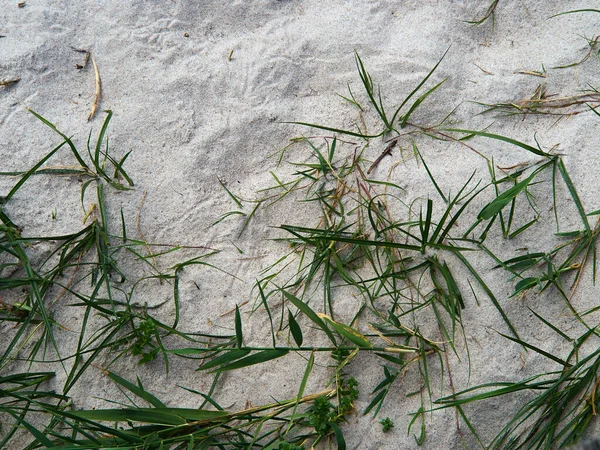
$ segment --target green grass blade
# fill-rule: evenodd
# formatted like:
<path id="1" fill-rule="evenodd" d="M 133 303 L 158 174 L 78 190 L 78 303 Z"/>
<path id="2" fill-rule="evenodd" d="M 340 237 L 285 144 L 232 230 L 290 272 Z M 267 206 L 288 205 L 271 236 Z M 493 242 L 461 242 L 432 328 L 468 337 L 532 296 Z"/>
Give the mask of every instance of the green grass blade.
<path id="1" fill-rule="evenodd" d="M 425 99 L 442 85 L 447 79 L 445 79 L 427 91 L 418 98 L 405 115 L 402 116 L 402 119 L 400 124 L 401 128 L 405 127 L 409 119 L 412 114 L 420 105 Z"/>
<path id="2" fill-rule="evenodd" d="M 448 203 L 448 200 L 444 194 L 441 190 L 432 174 L 423 157 L 421 153 L 417 147 L 414 141 L 412 141 L 412 144 L 414 152 L 418 155 L 422 162 L 426 171 L 436 190 L 440 196 L 441 196 L 445 203 Z"/>
<path id="3" fill-rule="evenodd" d="M 560 158 L 558 161 L 558 168 L 561 175 L 577 208 L 583 224 L 586 230 L 589 231 L 590 227 L 588 219 L 583 206 L 579 197 L 576 189 L 567 171 L 563 161 Z"/>
<path id="4" fill-rule="evenodd" d="M 519 344 L 522 346 L 532 350 L 549 359 L 556 362 L 562 366 L 566 368 L 571 367 L 571 364 L 569 364 L 563 360 L 533 345 L 519 339 L 506 335 L 502 333 L 498 333 L 503 337 L 514 342 Z"/>
<path id="5" fill-rule="evenodd" d="M 301 239 L 310 242 L 314 242 L 315 239 L 321 239 L 338 242 L 343 242 L 362 246 L 385 247 L 420 251 L 422 246 L 416 245 L 404 244 L 386 241 L 376 241 L 365 239 L 361 239 L 353 238 L 335 231 L 285 225 L 279 227 L 295 235 Z M 310 235 L 307 237 L 302 236 L 302 232 Z"/>
<path id="6" fill-rule="evenodd" d="M 64 141 L 50 152 L 22 176 L 21 178 L 11 190 L 3 200 L 3 201 L 7 201 L 11 199 L 11 198 L 19 189 L 37 170 L 40 167 L 50 158 L 61 148 L 62 148 L 66 141 Z"/>
<path id="7" fill-rule="evenodd" d="M 312 371 L 314 363 L 314 351 L 310 356 L 306 366 L 302 380 L 296 397 L 296 401 L 291 415 L 291 419 L 285 433 L 286 434 L 290 431 L 294 424 L 293 420 L 296 415 L 296 412 L 304 393 L 308 379 Z"/>
<path id="8" fill-rule="evenodd" d="M 220 179 L 222 178 L 217 177 L 217 179 L 220 184 L 229 196 L 237 205 L 241 210 L 243 207 L 243 205 L 238 197 L 233 194 L 227 187 L 225 183 Z"/>
<path id="9" fill-rule="evenodd" d="M 462 129 L 446 128 L 441 131 L 464 133 L 470 135 L 485 137 L 505 142 L 514 145 L 539 156 L 550 158 L 553 156 L 537 148 L 533 147 L 529 145 L 513 139 L 500 135 L 485 132 L 470 130 Z"/>
<path id="10" fill-rule="evenodd" d="M 76 417 L 89 420 L 111 422 L 124 421 L 140 422 L 161 425 L 185 425 L 188 421 L 201 422 L 205 422 L 207 425 L 215 422 L 219 423 L 227 419 L 230 415 L 228 412 L 178 408 L 132 408 L 130 409 L 104 409 L 73 411 L 70 414 Z"/>
<path id="11" fill-rule="evenodd" d="M 297 346 L 301 348 L 303 340 L 303 335 L 300 327 L 290 310 L 288 310 L 288 322 L 291 333 Z"/>
<path id="12" fill-rule="evenodd" d="M 465 257 L 460 252 L 456 252 L 455 255 L 465 266 L 473 276 L 481 287 L 486 293 L 500 314 L 506 324 L 510 330 L 514 337 L 520 339 L 519 335 L 506 314 L 495 296 L 491 290 L 484 281 L 479 274 L 473 267 Z"/>
<path id="13" fill-rule="evenodd" d="M 319 125 L 310 123 L 302 122 L 281 122 L 287 124 L 292 124 L 304 126 L 333 132 L 344 135 L 348 135 L 357 137 L 365 139 L 371 139 L 376 138 L 381 136 L 386 132 L 382 131 L 381 133 L 374 135 L 369 135 L 363 134 L 341 129 Z"/>
<path id="14" fill-rule="evenodd" d="M 56 128 L 56 126 L 34 111 L 26 107 L 27 110 L 46 125 L 53 130 L 62 137 L 69 146 L 73 154 L 81 166 L 89 170 L 89 166 L 84 162 L 76 148 L 70 138 Z"/>
<path id="15" fill-rule="evenodd" d="M 334 422 L 330 422 L 329 424 L 333 430 L 334 432 L 335 439 L 337 444 L 337 450 L 346 450 L 346 443 L 344 438 L 343 433 L 338 425 Z"/>
<path id="16" fill-rule="evenodd" d="M 137 380 L 139 385 L 136 385 L 110 371 L 106 371 L 109 378 L 119 385 L 125 388 L 137 396 L 145 400 L 152 405 L 157 408 L 166 408 L 166 405 L 153 395 L 145 390 L 141 384 L 139 377 Z"/>
<path id="17" fill-rule="evenodd" d="M 435 65 L 423 79 L 416 87 L 403 101 L 397 109 L 392 117 L 391 124 L 393 124 L 398 116 L 401 110 L 420 89 L 427 81 L 435 71 L 442 61 L 450 49 L 450 45 L 446 50 L 442 56 Z"/>
<path id="18" fill-rule="evenodd" d="M 490 219 L 496 215 L 507 205 L 521 192 L 526 189 L 535 176 L 536 172 L 524 180 L 516 184 L 511 188 L 501 194 L 495 199 L 481 210 L 478 216 L 478 220 L 486 220 Z"/>
<path id="19" fill-rule="evenodd" d="M 241 316 L 239 310 L 238 305 L 236 305 L 235 312 L 235 323 L 236 345 L 239 350 L 242 346 L 243 344 L 243 338 L 242 325 Z"/>
<path id="20" fill-rule="evenodd" d="M 564 12 L 563 12 L 550 16 L 550 18 L 552 18 L 564 15 L 578 13 L 592 12 L 596 13 L 600 13 L 600 10 L 596 9 L 580 9 L 576 10 L 572 10 Z"/>
<path id="21" fill-rule="evenodd" d="M 221 372 L 235 370 L 262 363 L 285 356 L 289 353 L 289 349 L 273 349 L 271 350 L 265 350 L 257 352 L 234 362 L 220 367 L 211 372 Z"/>
<path id="22" fill-rule="evenodd" d="M 282 289 L 281 290 L 282 294 L 299 310 L 302 312 L 311 320 L 324 331 L 334 345 L 337 345 L 336 340 L 334 336 L 331 331 L 319 316 L 305 303 L 290 293 Z"/>
<path id="23" fill-rule="evenodd" d="M 225 365 L 232 362 L 244 357 L 251 353 L 251 349 L 235 349 L 233 350 L 227 351 L 222 355 L 217 357 L 201 366 L 199 370 L 208 370 L 218 366 Z M 205 352 L 205 349 L 197 349 L 200 351 Z"/>

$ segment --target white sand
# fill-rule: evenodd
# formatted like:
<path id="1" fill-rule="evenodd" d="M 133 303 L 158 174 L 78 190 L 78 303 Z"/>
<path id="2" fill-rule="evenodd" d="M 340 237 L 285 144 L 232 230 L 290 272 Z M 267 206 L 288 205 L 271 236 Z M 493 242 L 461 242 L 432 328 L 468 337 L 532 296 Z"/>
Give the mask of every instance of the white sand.
<path id="1" fill-rule="evenodd" d="M 106 192 L 110 218 L 117 233 L 120 207 L 130 224 L 130 234 L 136 235 L 135 223 L 141 198 L 147 192 L 140 221 L 147 241 L 209 246 L 222 252 L 208 261 L 237 276 L 238 280 L 200 266 L 186 269 L 181 280 L 181 330 L 218 333 L 232 331 L 233 315 L 221 315 L 248 300 L 242 311 L 246 319 L 256 294 L 252 289 L 259 272 L 290 249 L 267 239 L 284 234 L 271 227 L 285 224 L 316 226 L 309 206 L 289 200 L 259 212 L 238 240 L 243 221 L 233 217 L 212 228 L 208 226 L 222 214 L 236 207 L 218 183 L 218 176 L 241 198 L 257 198 L 256 191 L 274 183 L 269 171 L 285 174 L 292 170 L 269 157 L 299 134 L 322 134 L 284 121 L 304 121 L 348 128 L 359 118 L 355 110 L 336 94 L 347 95 L 347 82 L 356 94 L 363 96 L 353 57 L 356 49 L 380 87 L 389 110 L 399 103 L 429 71 L 449 46 L 450 50 L 428 86 L 447 77 L 448 81 L 422 105 L 413 120 L 432 125 L 456 107 L 457 126 L 478 129 L 492 124 L 490 130 L 533 144 L 534 134 L 546 150 L 558 145 L 588 212 L 600 208 L 597 192 L 598 156 L 598 118 L 590 112 L 557 121 L 557 117 L 501 118 L 477 115 L 483 108 L 471 102 L 513 102 L 531 96 L 540 83 L 545 83 L 549 93 L 567 97 L 598 83 L 599 62 L 595 57 L 572 69 L 550 69 L 582 59 L 588 48 L 584 38 L 598 34 L 598 14 L 579 14 L 550 19 L 553 13 L 594 6 L 584 1 L 500 1 L 493 29 L 490 21 L 478 27 L 464 22 L 484 14 L 488 1 L 243 1 L 104 1 L 30 0 L 20 9 L 16 0 L 2 0 L 0 12 L 0 80 L 20 78 L 21 82 L 0 89 L 0 171 L 27 170 L 61 140 L 25 110 L 26 106 L 46 117 L 84 149 L 90 126 L 97 134 L 108 108 L 115 113 L 109 129 L 111 151 L 117 158 L 132 150 L 125 167 L 137 186 L 129 193 Z M 379 417 L 361 416 L 382 373 L 379 359 L 363 355 L 349 368 L 362 385 L 357 411 L 344 428 L 349 449 L 416 448 L 415 440 L 406 433 L 410 415 L 419 407 L 418 398 L 404 396 L 419 389 L 416 372 L 395 385 Z M 465 282 L 465 326 L 471 353 L 471 384 L 518 379 L 557 367 L 533 352 L 526 353 L 492 331 L 508 332 L 498 313 L 482 293 L 477 306 Z M 80 184 L 75 179 L 38 177 L 26 185 L 5 208 L 26 236 L 64 233 L 79 229 L 84 215 L 79 204 Z M 295 396 L 304 368 L 304 360 L 294 354 L 284 360 L 223 376 L 214 398 L 232 410 Z M 483 255 L 473 259 L 525 340 L 564 356 L 565 348 L 526 308 L 531 306 L 554 323 L 570 327 L 561 299 L 555 294 L 508 299 L 513 287 L 506 273 L 490 270 L 495 263 Z M 125 358 L 111 369 L 130 379 L 139 375 L 147 388 L 171 406 L 196 407 L 202 402 L 176 386 L 208 391 L 211 378 L 195 370 L 198 365 L 174 359 L 168 377 L 161 361 L 138 367 L 133 359 Z M 422 139 L 421 150 L 443 189 L 457 191 L 476 168 L 479 179 L 490 179 L 483 159 L 459 146 Z M 412 159 L 388 172 L 401 157 L 398 151 L 383 161 L 373 175 L 408 189 L 404 201 L 437 196 L 422 167 Z M 518 247 L 547 251 L 555 244 L 548 184 L 536 191 L 548 221 L 507 245 L 496 230 L 488 243 L 502 257 L 510 257 Z M 122 398 L 111 381 L 93 366 L 71 392 L 76 408 L 108 407 L 100 398 Z M 515 396 L 465 408 L 483 438 L 488 440 L 524 397 Z M 428 414 L 425 449 L 463 448 L 453 410 Z M 495 141 L 476 139 L 470 143 L 502 167 L 536 159 L 531 155 Z M 71 48 L 89 49 L 98 64 L 103 92 L 94 120 L 87 122 L 94 95 L 94 75 L 91 65 L 81 70 L 73 67 L 86 57 Z M 245 323 L 248 343 L 269 345 L 266 315 L 260 310 Z M 169 287 L 141 286 L 136 301 L 156 306 L 169 298 Z M 597 292 L 587 275 L 578 290 L 577 305 L 582 310 L 594 304 Z M 467 363 L 451 359 L 456 390 L 467 388 Z M 339 297 L 340 318 L 350 319 L 359 306 L 359 298 Z M 310 379 L 307 394 L 323 389 L 330 373 L 319 367 Z M 376 421 L 389 415 L 396 427 L 385 435 Z M 563 204 L 564 220 L 579 226 L 573 206 Z M 66 149 L 49 162 L 54 165 L 74 163 Z M 172 320 L 172 302 L 152 312 L 168 321 Z M 1 177 L 0 194 L 5 195 L 16 179 Z M 384 146 L 376 140 L 367 156 L 374 160 Z M 546 79 L 515 72 L 548 70 Z M 67 324 L 78 321 L 65 310 L 56 312 Z M 466 446 L 477 448 L 463 423 Z M 439 375 L 434 384 L 434 399 L 442 394 Z M 55 387 L 60 390 L 65 374 L 58 373 Z M 449 394 L 447 373 L 442 392 Z M 296 160 L 309 159 L 298 150 Z"/>

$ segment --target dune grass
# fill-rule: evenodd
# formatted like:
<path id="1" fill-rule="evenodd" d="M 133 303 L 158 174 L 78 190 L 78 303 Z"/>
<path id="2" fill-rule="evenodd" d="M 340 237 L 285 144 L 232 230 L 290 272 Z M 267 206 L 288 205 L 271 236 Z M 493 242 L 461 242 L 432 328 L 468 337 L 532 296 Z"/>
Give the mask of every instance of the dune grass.
<path id="1" fill-rule="evenodd" d="M 9 203 L 25 183 L 38 176 L 68 175 L 82 178 L 81 201 L 94 197 L 82 229 L 66 236 L 23 236 L 21 228 L 0 208 L 0 323 L 5 337 L 0 358 L 0 448 L 25 440 L 27 448 L 203 449 L 216 448 L 307 449 L 325 442 L 345 449 L 344 423 L 359 395 L 360 370 L 356 380 L 348 371 L 359 354 L 368 354 L 379 360 L 380 380 L 360 414 L 378 416 L 391 392 L 408 388 L 401 383 L 410 372 L 418 380 L 407 393 L 420 399 L 408 429 L 419 445 L 427 442 L 427 417 L 440 409 L 455 408 L 457 428 L 471 435 L 481 448 L 535 448 L 566 447 L 581 438 L 599 408 L 597 326 L 587 321 L 595 310 L 577 311 L 570 300 L 587 271 L 595 284 L 599 211 L 586 211 L 561 156 L 535 143 L 527 143 L 487 131 L 450 127 L 446 117 L 434 125 L 413 122 L 414 113 L 433 98 L 445 79 L 433 81 L 445 54 L 397 106 L 389 109 L 358 53 L 355 59 L 364 94 L 349 93 L 348 104 L 378 119 L 379 127 L 371 133 L 364 124 L 352 128 L 298 122 L 300 126 L 332 133 L 326 136 L 294 138 L 278 157 L 282 163 L 291 151 L 303 155 L 289 181 L 272 172 L 274 185 L 262 191 L 255 200 L 243 200 L 221 182 L 235 209 L 217 218 L 213 226 L 241 217 L 240 235 L 261 207 L 276 208 L 280 201 L 301 199 L 317 211 L 310 224 L 280 223 L 281 239 L 290 251 L 257 277 L 253 314 L 265 314 L 270 324 L 269 339 L 261 346 L 248 346 L 240 306 L 235 309 L 230 334 L 199 334 L 179 330 L 179 276 L 188 265 L 203 265 L 210 271 L 212 249 L 158 245 L 129 237 L 127 221 L 121 211 L 119 224 L 107 219 L 105 196 L 134 188 L 125 166 L 128 154 L 118 159 L 110 154 L 106 136 L 112 112 L 108 112 L 94 145 L 89 138 L 86 152 L 79 151 L 71 139 L 38 113 L 31 113 L 63 140 L 40 161 L 18 177 L 1 206 Z M 488 301 L 497 312 L 499 337 L 550 360 L 557 370 L 516 381 L 495 381 L 458 389 L 452 382 L 451 353 L 471 372 L 479 369 L 470 358 L 468 324 L 463 311 Z M 578 338 L 561 329 L 538 311 L 533 311 L 540 324 L 573 348 L 567 355 L 553 354 L 526 340 L 527 330 L 519 330 L 475 262 L 487 257 L 510 278 L 514 296 L 556 294 L 584 332 Z M 288 357 L 295 352 L 307 361 L 296 397 L 233 412 L 225 409 L 213 395 L 223 373 Z M 128 355 L 142 364 L 161 358 L 167 371 L 174 358 L 198 359 L 199 370 L 213 380 L 209 393 L 183 388 L 198 397 L 199 409 L 170 408 L 140 383 L 110 370 L 116 361 Z M 485 157 L 489 178 L 474 173 L 452 190 L 436 176 L 419 144 L 425 139 L 463 147 Z M 91 365 L 97 367 L 130 398 L 132 405 L 82 411 L 69 394 Z M 131 301 L 138 282 L 119 263 L 130 256 L 149 273 L 144 278 L 171 283 L 173 323 L 165 323 Z M 385 158 L 395 158 L 394 146 L 415 158 L 431 183 L 429 197 L 406 202 L 404 188 L 378 175 Z M 467 409 L 471 404 L 520 391 L 531 393 L 490 439 L 480 435 Z M 510 258 L 494 255 L 492 240 L 510 241 L 532 231 L 541 220 L 557 222 L 557 244 L 543 252 L 515 252 Z M 530 164 L 503 171 L 475 148 L 488 140 L 532 158 Z M 66 354 L 60 343 L 66 327 L 55 319 L 58 308 L 70 308 L 81 320 L 74 331 L 79 337 L 75 350 Z M 321 392 L 305 392 L 319 354 L 330 354 L 329 375 Z M 565 192 L 578 214 L 579 229 L 560 232 L 559 189 Z M 56 363 L 67 376 L 60 392 L 46 388 L 57 373 L 37 370 L 47 363 Z M 349 316 L 336 307 L 341 292 L 351 292 L 361 302 Z M 197 253 L 166 269 L 159 269 L 156 259 L 185 250 Z M 49 168 L 44 164 L 60 150 L 71 153 L 75 167 Z M 537 205 L 532 188 L 549 190 L 553 205 Z M 53 247 L 47 258 L 32 259 L 31 250 L 43 242 Z M 382 432 L 390 431 L 395 425 L 389 417 L 381 419 Z M 479 23 L 494 15 L 495 0 Z M 544 217 L 549 206 L 554 206 L 555 216 Z M 379 149 L 380 159 L 367 156 Z"/>

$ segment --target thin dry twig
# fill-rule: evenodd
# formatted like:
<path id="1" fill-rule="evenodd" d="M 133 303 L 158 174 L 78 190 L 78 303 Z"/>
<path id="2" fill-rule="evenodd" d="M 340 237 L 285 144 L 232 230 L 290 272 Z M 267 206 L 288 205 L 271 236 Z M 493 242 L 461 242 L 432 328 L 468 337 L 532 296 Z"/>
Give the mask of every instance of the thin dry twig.
<path id="1" fill-rule="evenodd" d="M 485 13 L 482 17 L 478 19 L 474 19 L 466 22 L 474 25 L 478 25 L 484 23 L 488 18 L 492 17 L 492 21 L 493 20 L 495 11 L 498 5 L 499 1 L 500 0 L 494 0 L 489 6 Z"/>
<path id="2" fill-rule="evenodd" d="M 22 80 L 18 77 L 15 77 L 15 78 L 0 80 L 0 86 L 9 86 L 17 83 L 21 81 Z"/>
<path id="3" fill-rule="evenodd" d="M 583 109 L 573 109 L 579 107 L 583 107 L 586 105 L 596 105 L 600 103 L 600 92 L 585 92 L 568 96 L 560 97 L 556 94 L 548 94 L 545 86 L 541 84 L 536 89 L 534 93 L 531 97 L 511 103 L 481 104 L 489 108 L 485 112 L 489 112 L 497 110 L 515 114 L 539 114 L 565 116 L 577 115 L 588 110 L 587 108 Z"/>
<path id="4" fill-rule="evenodd" d="M 517 74 L 529 75 L 543 78 L 547 78 L 547 76 L 545 72 L 535 71 L 524 70 L 515 72 Z"/>
<path id="5" fill-rule="evenodd" d="M 89 50 L 79 48 L 71 47 L 73 51 L 85 54 L 84 64 L 75 64 L 75 68 L 79 70 L 85 69 L 86 68 L 89 61 L 91 55 Z"/>
<path id="6" fill-rule="evenodd" d="M 367 174 L 370 174 L 374 168 L 378 165 L 385 156 L 390 155 L 392 150 L 395 146 L 397 142 L 397 140 L 393 140 L 384 150 L 381 155 L 377 158 L 367 170 Z"/>

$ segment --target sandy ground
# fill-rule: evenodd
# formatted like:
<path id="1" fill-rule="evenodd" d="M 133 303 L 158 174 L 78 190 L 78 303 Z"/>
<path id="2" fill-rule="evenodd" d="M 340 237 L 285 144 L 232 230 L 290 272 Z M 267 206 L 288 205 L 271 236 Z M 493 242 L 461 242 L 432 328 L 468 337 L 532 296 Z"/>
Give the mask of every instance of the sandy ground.
<path id="1" fill-rule="evenodd" d="M 409 93 L 449 48 L 431 83 L 447 80 L 421 107 L 413 120 L 433 125 L 456 107 L 454 119 L 459 127 L 491 130 L 532 144 L 535 137 L 546 150 L 558 145 L 588 212 L 600 208 L 597 192 L 597 117 L 590 112 L 560 119 L 554 116 L 500 117 L 479 114 L 483 109 L 475 103 L 513 102 L 532 96 L 541 83 L 549 93 L 568 97 L 598 84 L 599 61 L 593 57 L 574 68 L 552 69 L 582 59 L 589 49 L 586 39 L 598 34 L 598 14 L 577 14 L 549 19 L 565 9 L 591 8 L 590 1 L 499 1 L 494 21 L 476 27 L 464 22 L 482 16 L 489 2 L 476 1 L 274 0 L 212 2 L 208 1 L 107 1 L 29 0 L 20 8 L 16 0 L 0 0 L 0 80 L 21 80 L 0 88 L 0 171 L 27 170 L 61 140 L 27 111 L 27 107 L 46 117 L 84 149 L 90 127 L 97 134 L 109 108 L 114 114 L 109 130 L 111 152 L 118 157 L 132 151 L 125 167 L 137 186 L 134 191 L 107 195 L 109 217 L 118 228 L 121 207 L 133 233 L 141 202 L 145 198 L 139 222 L 147 241 L 209 246 L 221 251 L 209 261 L 238 278 L 204 268 L 189 268 L 181 278 L 182 330 L 231 333 L 234 316 L 225 314 L 237 304 L 250 301 L 242 310 L 250 343 L 264 342 L 265 313 L 248 316 L 257 291 L 252 291 L 257 275 L 289 250 L 284 244 L 268 240 L 284 234 L 273 227 L 285 224 L 315 226 L 310 207 L 290 199 L 258 212 L 240 237 L 243 222 L 234 216 L 211 228 L 216 219 L 236 207 L 219 183 L 219 177 L 240 198 L 258 198 L 256 192 L 274 184 L 270 171 L 289 175 L 291 171 L 271 156 L 301 134 L 323 134 L 285 121 L 303 121 L 350 128 L 359 116 L 338 94 L 347 95 L 348 82 L 357 94 L 361 91 L 353 52 L 357 51 L 381 89 L 385 103 L 394 106 Z M 410 376 L 395 387 L 378 418 L 361 415 L 381 375 L 380 360 L 363 356 L 350 369 L 362 385 L 356 413 L 344 428 L 349 449 L 416 448 L 414 438 L 405 432 L 418 400 L 405 395 L 420 388 Z M 496 310 L 486 301 L 468 298 L 465 319 L 471 354 L 471 385 L 496 380 L 514 380 L 554 367 L 542 357 L 503 340 L 492 330 L 507 331 Z M 25 235 L 61 234 L 81 228 L 80 183 L 75 179 L 39 177 L 27 184 L 5 207 L 14 222 L 23 225 Z M 222 405 L 235 409 L 296 395 L 305 360 L 292 354 L 285 360 L 224 376 L 215 396 Z M 562 302 L 555 296 L 508 299 L 513 286 L 505 274 L 490 270 L 495 263 L 483 255 L 475 261 L 516 326 L 529 339 L 549 351 L 561 351 L 552 334 L 535 323 L 527 307 L 535 307 L 556 323 L 567 323 Z M 207 391 L 211 382 L 190 363 L 174 361 L 168 377 L 160 360 L 142 367 L 127 358 L 112 369 L 123 375 L 140 376 L 146 387 L 172 406 L 195 407 L 201 403 L 176 385 Z M 481 157 L 460 147 L 425 140 L 420 149 L 444 189 L 457 191 L 475 169 L 479 178 L 488 179 L 487 168 Z M 407 201 L 436 194 L 421 166 L 411 159 L 391 170 L 400 159 L 398 151 L 383 161 L 373 175 L 407 188 Z M 423 449 L 477 447 L 470 436 L 462 442 L 453 411 L 439 411 L 427 416 L 427 435 Z M 92 368 L 71 393 L 76 408 L 106 405 L 100 398 L 120 398 L 111 381 Z M 467 409 L 482 436 L 488 439 L 520 400 L 517 396 Z M 502 167 L 536 159 L 498 142 L 480 139 L 472 144 Z M 550 221 L 509 245 L 546 250 L 556 244 Z M 94 99 L 95 75 L 90 62 L 82 69 L 86 55 L 73 49 L 89 50 L 97 63 L 102 82 L 100 102 L 93 120 L 87 121 Z M 153 285 L 139 291 L 139 304 L 160 305 L 171 293 Z M 578 290 L 582 308 L 591 305 L 597 292 L 587 276 Z M 328 370 L 320 368 L 311 378 L 306 392 L 316 392 L 325 386 Z M 467 388 L 467 366 L 454 360 L 456 389 Z M 339 299 L 340 317 L 351 318 L 359 300 Z M 395 429 L 383 435 L 377 422 L 382 416 L 394 419 Z M 447 375 L 437 382 L 435 397 L 449 392 Z M 65 151 L 49 162 L 55 165 L 74 163 Z M 578 223 L 572 205 L 564 204 L 565 220 Z M 0 194 L 5 195 L 15 178 L 0 178 Z M 507 244 L 497 235 L 492 248 L 502 254 Z M 384 147 L 378 140 L 368 155 L 373 161 Z M 173 312 L 170 303 L 156 313 L 168 319 Z M 546 190 L 540 189 L 540 202 L 550 211 Z M 309 156 L 300 150 L 293 156 L 306 162 Z M 519 72 L 545 72 L 545 78 Z"/>

